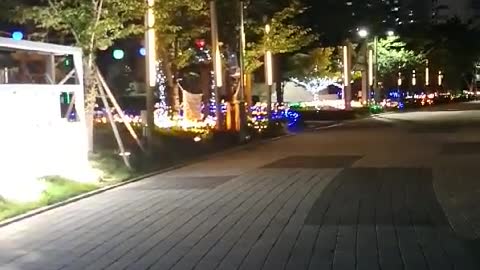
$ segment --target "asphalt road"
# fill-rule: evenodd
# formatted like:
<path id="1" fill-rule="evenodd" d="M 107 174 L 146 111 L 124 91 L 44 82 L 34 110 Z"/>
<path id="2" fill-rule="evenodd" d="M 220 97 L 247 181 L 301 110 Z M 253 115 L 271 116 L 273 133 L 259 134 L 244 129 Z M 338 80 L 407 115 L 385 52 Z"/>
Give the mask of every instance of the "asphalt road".
<path id="1" fill-rule="evenodd" d="M 311 131 L 219 156 L 98 195 L 8 226 L 0 228 L 0 269 L 220 269 L 428 269 L 432 270 L 453 269 L 469 270 L 480 269 L 480 169 L 480 103 L 452 105 L 399 114 L 387 114 L 326 129 Z"/>

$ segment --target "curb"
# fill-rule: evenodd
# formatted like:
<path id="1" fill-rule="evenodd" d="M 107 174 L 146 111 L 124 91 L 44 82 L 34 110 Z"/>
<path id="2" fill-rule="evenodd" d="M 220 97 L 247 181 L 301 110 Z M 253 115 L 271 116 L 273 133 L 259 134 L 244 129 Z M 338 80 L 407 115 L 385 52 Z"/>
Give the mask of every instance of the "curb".
<path id="1" fill-rule="evenodd" d="M 141 181 L 147 178 L 162 174 L 197 163 L 197 162 L 212 159 L 218 156 L 243 150 L 250 147 L 254 147 L 271 142 L 280 140 L 286 138 L 295 136 L 295 134 L 287 134 L 279 136 L 251 142 L 240 145 L 214 153 L 208 154 L 202 157 L 195 158 L 182 162 L 177 165 L 172 166 L 136 177 L 130 179 L 119 183 L 108 186 L 85 193 L 76 196 L 61 202 L 39 208 L 17 216 L 5 220 L 0 222 L 0 228 L 10 225 L 41 214 L 79 201 L 109 191 L 137 182 Z"/>

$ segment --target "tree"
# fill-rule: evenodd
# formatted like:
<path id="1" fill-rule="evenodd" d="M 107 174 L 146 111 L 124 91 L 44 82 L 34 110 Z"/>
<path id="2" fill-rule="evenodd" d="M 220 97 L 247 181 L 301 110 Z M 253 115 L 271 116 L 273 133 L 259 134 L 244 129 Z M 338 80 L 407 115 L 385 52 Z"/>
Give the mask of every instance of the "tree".
<path id="1" fill-rule="evenodd" d="M 291 57 L 288 62 L 288 70 L 286 73 L 286 79 L 291 81 L 298 85 L 305 87 L 310 93 L 317 93 L 331 85 L 336 84 L 341 80 L 341 72 L 337 57 L 336 50 L 335 48 L 316 48 L 307 54 L 301 53 L 296 54 Z"/>
<path id="2" fill-rule="evenodd" d="M 399 37 L 387 37 L 378 41 L 377 48 L 377 63 L 378 75 L 380 80 L 387 80 L 396 77 L 399 72 L 407 70 L 413 70 L 425 62 L 425 57 L 423 53 L 416 52 L 407 48 L 407 44 L 399 39 Z"/>
<path id="3" fill-rule="evenodd" d="M 41 0 L 38 5 L 29 6 L 25 5 L 17 6 L 13 11 L 11 19 L 19 23 L 35 25 L 38 38 L 44 38 L 54 33 L 72 39 L 72 44 L 82 48 L 84 53 L 86 96 L 85 102 L 90 143 L 88 143 L 91 151 L 93 147 L 93 111 L 100 83 L 98 83 L 95 62 L 97 51 L 111 46 L 114 41 L 133 35 L 141 33 L 143 29 L 142 19 L 145 9 L 142 1 L 132 0 Z"/>
<path id="4" fill-rule="evenodd" d="M 432 26 L 428 34 L 428 39 L 425 43 L 425 48 L 429 51 L 427 55 L 432 71 L 442 71 L 445 76 L 444 84 L 448 87 L 457 90 L 466 85 L 473 90 L 475 82 L 474 70 L 480 58 L 480 41 L 474 37 L 479 35 L 480 31 L 470 25 L 463 23 L 457 19 L 453 19 L 443 24 Z"/>
<path id="5" fill-rule="evenodd" d="M 303 7 L 297 2 L 293 0 L 290 5 L 274 13 L 270 19 L 259 21 L 250 21 L 247 25 L 247 30 L 250 34 L 247 38 L 245 65 L 246 73 L 252 73 L 257 69 L 263 65 L 262 57 L 264 56 L 266 49 L 270 50 L 273 54 L 283 54 L 298 51 L 304 47 L 309 46 L 312 42 L 316 40 L 317 36 L 311 33 L 311 29 L 295 24 L 294 20 L 307 9 Z M 270 26 L 270 30 L 269 35 L 265 34 L 265 25 L 267 22 Z"/>
<path id="6" fill-rule="evenodd" d="M 167 95 L 168 100 L 167 104 L 171 107 L 174 114 L 178 114 L 179 110 L 179 87 L 177 83 L 177 71 L 190 63 L 195 54 L 193 47 L 195 38 L 203 38 L 209 28 L 208 7 L 208 2 L 204 0 L 164 0 L 156 2 L 155 12 L 156 22 L 156 29 L 158 34 L 157 45 L 161 66 L 166 77 L 168 94 Z"/>

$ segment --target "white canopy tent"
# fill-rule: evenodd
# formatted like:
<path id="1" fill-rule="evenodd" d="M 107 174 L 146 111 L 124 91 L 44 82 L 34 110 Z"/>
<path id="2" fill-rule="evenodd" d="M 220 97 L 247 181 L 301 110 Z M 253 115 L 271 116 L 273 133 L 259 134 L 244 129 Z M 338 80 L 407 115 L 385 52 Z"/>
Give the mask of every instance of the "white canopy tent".
<path id="1" fill-rule="evenodd" d="M 21 190 L 25 193 L 30 180 L 45 176 L 56 175 L 81 180 L 81 173 L 88 172 L 88 142 L 85 118 L 82 52 L 80 48 L 28 41 L 17 41 L 7 38 L 0 38 L 0 51 L 15 53 L 22 52 L 26 53 L 26 60 L 30 55 L 42 55 L 46 60 L 46 76 L 52 78 L 46 83 L 41 84 L 29 83 L 9 83 L 7 79 L 0 83 L 0 123 L 2 127 L 0 134 L 0 196 L 7 197 L 16 191 Z M 68 56 L 73 57 L 73 69 L 66 77 L 75 76 L 77 80 L 72 84 L 65 84 L 68 78 L 64 78 L 58 84 L 55 79 L 55 56 Z M 73 121 L 62 114 L 60 100 L 61 94 L 74 96 L 75 117 Z"/>

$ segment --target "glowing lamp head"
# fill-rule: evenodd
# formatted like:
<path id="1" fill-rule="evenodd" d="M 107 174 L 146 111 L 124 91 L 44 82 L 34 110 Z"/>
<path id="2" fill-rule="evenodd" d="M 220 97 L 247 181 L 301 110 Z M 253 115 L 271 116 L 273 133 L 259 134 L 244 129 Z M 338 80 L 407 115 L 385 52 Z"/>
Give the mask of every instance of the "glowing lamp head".
<path id="1" fill-rule="evenodd" d="M 388 31 L 387 32 L 387 36 L 392 37 L 395 35 L 395 32 L 391 30 L 390 30 Z"/>
<path id="2" fill-rule="evenodd" d="M 24 36 L 24 34 L 20 31 L 16 31 L 12 33 L 12 39 L 18 41 L 23 40 Z"/>
<path id="3" fill-rule="evenodd" d="M 124 58 L 125 56 L 125 52 L 123 50 L 119 49 L 115 49 L 113 52 L 113 58 L 117 60 L 120 60 Z"/>
<path id="4" fill-rule="evenodd" d="M 140 48 L 138 52 L 140 56 L 146 56 L 146 50 L 143 46 L 142 48 Z"/>
<path id="5" fill-rule="evenodd" d="M 369 34 L 367 30 L 365 29 L 361 29 L 358 31 L 358 35 L 362 38 L 366 38 Z"/>

